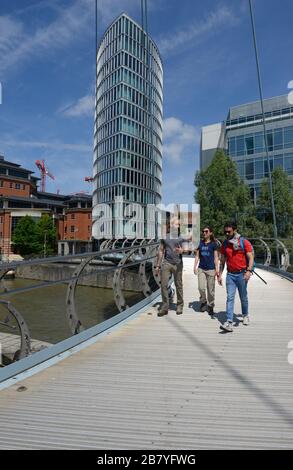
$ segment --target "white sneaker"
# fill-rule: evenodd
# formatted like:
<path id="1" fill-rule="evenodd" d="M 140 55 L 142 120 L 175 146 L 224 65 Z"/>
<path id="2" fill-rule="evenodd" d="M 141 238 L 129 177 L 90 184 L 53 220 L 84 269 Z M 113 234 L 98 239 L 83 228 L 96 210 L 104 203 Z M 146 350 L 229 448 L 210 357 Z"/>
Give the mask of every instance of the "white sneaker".
<path id="1" fill-rule="evenodd" d="M 245 316 L 243 316 L 243 325 L 248 326 L 250 322 L 249 316 L 247 315 Z"/>
<path id="2" fill-rule="evenodd" d="M 220 328 L 228 332 L 233 332 L 233 324 L 234 323 L 230 322 L 227 321 L 226 323 L 220 326 Z"/>

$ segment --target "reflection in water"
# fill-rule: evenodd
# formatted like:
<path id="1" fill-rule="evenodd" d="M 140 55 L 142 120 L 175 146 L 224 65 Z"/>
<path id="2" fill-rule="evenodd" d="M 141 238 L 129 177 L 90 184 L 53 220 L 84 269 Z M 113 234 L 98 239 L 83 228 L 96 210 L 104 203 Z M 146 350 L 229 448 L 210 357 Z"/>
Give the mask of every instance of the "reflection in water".
<path id="1" fill-rule="evenodd" d="M 51 343 L 56 343 L 69 337 L 71 334 L 66 318 L 66 309 L 65 304 L 67 285 L 64 284 L 40 289 L 25 293 L 16 294 L 11 296 L 5 296 L 5 300 L 10 300 L 24 318 L 29 328 L 31 337 L 32 338 Z M 84 327 L 89 328 L 110 318 L 118 313 L 117 308 L 114 302 L 112 289 L 108 289 L 82 286 L 78 286 L 76 293 L 76 305 L 78 316 Z M 38 283 L 34 280 L 14 279 L 16 280 L 6 280 L 5 285 L 9 290 L 26 287 Z M 138 293 L 124 292 L 125 297 L 130 306 L 142 299 L 142 295 Z M 5 326 L 0 325 L 0 331 L 6 333 L 10 333 Z M 5 313 L 0 305 L 0 320 L 4 318 Z"/>

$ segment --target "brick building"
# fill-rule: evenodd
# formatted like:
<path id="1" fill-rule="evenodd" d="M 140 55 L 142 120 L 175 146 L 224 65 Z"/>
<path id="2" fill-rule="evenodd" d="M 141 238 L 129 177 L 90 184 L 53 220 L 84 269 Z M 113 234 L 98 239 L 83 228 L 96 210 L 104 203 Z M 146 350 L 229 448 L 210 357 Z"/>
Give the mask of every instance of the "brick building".
<path id="1" fill-rule="evenodd" d="M 56 225 L 58 240 L 58 250 L 60 254 L 74 253 L 89 250 L 91 246 L 92 202 L 92 196 L 79 193 L 71 195 L 63 195 L 40 192 L 38 190 L 38 184 L 39 178 L 33 176 L 33 172 L 24 168 L 17 164 L 6 160 L 0 154 L 0 259 L 9 259 L 13 253 L 13 249 L 12 236 L 17 224 L 22 217 L 29 215 L 37 221 L 44 213 L 52 216 Z"/>

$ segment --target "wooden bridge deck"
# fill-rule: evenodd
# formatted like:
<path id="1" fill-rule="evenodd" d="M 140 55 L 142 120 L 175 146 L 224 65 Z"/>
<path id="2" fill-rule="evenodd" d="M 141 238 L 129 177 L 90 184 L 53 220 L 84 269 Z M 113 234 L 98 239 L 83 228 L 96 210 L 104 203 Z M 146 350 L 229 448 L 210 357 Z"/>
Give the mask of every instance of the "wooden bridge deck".
<path id="1" fill-rule="evenodd" d="M 249 287 L 252 323 L 247 328 L 241 324 L 235 328 L 233 333 L 220 334 L 219 326 L 225 306 L 225 289 L 216 287 L 218 319 L 211 320 L 207 314 L 198 312 L 196 279 L 192 273 L 192 260 L 186 258 L 184 273 L 185 306 L 183 315 L 177 317 L 174 310 L 161 319 L 156 316 L 156 307 L 149 308 L 141 315 L 95 344 L 26 380 L 0 392 L 0 449 L 240 449 L 293 449 L 293 366 L 288 363 L 288 343 L 293 340 L 293 284 L 267 271 L 262 274 L 268 282 L 268 287 L 254 276 Z M 17 391 L 21 385 L 26 386 L 25 392 Z M 235 311 L 239 314 L 239 302 Z"/>

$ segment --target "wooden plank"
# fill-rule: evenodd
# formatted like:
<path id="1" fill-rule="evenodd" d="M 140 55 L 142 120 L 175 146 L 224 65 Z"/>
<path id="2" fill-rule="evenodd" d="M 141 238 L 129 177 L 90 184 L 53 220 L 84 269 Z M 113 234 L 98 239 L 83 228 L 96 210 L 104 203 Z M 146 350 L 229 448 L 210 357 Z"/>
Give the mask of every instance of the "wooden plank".
<path id="1" fill-rule="evenodd" d="M 0 449 L 226 449 L 240 448 L 245 449 L 293 449 L 293 366 L 288 363 L 288 344 L 293 338 L 293 290 L 290 282 L 268 272 L 261 273 L 268 282 L 268 287 L 254 276 L 249 287 L 251 323 L 247 328 L 240 324 L 232 334 L 221 334 L 219 327 L 225 308 L 225 288 L 217 287 L 216 291 L 218 319 L 211 320 L 207 313 L 199 313 L 192 308 L 198 298 L 197 281 L 192 272 L 192 260 L 185 259 L 184 282 L 185 305 L 183 315 L 177 316 L 174 310 L 161 319 L 156 316 L 156 307 L 149 308 L 139 317 L 94 345 L 34 376 L 0 393 Z M 22 384 L 28 389 L 21 393 L 16 390 Z M 235 313 L 240 313 L 240 306 L 237 300 Z"/>

